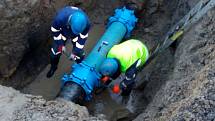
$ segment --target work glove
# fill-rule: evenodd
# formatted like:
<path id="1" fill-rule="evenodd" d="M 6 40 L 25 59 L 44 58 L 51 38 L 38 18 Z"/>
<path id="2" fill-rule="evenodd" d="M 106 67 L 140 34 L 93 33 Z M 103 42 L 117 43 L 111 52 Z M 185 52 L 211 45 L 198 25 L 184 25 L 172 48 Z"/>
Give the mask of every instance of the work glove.
<path id="1" fill-rule="evenodd" d="M 71 54 L 69 58 L 70 60 L 74 60 L 75 61 L 80 60 L 80 57 L 72 53 Z"/>
<path id="2" fill-rule="evenodd" d="M 71 55 L 71 59 L 75 60 L 78 64 L 79 63 L 83 60 L 85 56 L 85 52 L 83 50 L 79 51 L 75 51 L 73 50 Z"/>
<path id="3" fill-rule="evenodd" d="M 111 87 L 113 93 L 115 94 L 119 94 L 121 90 L 120 89 L 120 88 L 119 84 L 117 84 L 109 86 Z"/>
<path id="4" fill-rule="evenodd" d="M 96 87 L 95 94 L 99 94 L 103 92 L 106 88 L 108 88 L 110 83 L 111 83 L 112 80 L 109 78 L 111 77 L 105 76 L 100 79 L 101 83 L 101 87 L 100 85 L 97 89 Z"/>
<path id="5" fill-rule="evenodd" d="M 121 90 L 121 96 L 129 96 L 133 87 L 135 82 L 133 81 L 135 80 L 128 80 L 124 79 L 120 84 L 119 86 Z"/>

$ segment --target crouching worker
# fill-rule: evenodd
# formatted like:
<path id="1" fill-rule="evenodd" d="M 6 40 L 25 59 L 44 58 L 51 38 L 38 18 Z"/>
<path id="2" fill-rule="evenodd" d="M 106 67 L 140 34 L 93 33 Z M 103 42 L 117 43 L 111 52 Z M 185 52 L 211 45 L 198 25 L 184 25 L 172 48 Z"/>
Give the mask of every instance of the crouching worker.
<path id="1" fill-rule="evenodd" d="M 146 62 L 149 56 L 149 53 L 147 48 L 141 41 L 137 40 L 131 39 L 120 44 L 113 46 L 110 50 L 107 55 L 107 58 L 103 63 L 100 68 L 100 73 L 104 76 L 102 79 L 107 81 L 108 79 L 108 77 L 110 77 L 114 79 L 118 77 L 121 73 L 125 73 L 125 79 L 122 80 L 119 85 L 114 85 L 113 90 L 116 93 L 120 93 L 117 91 L 120 91 L 122 96 L 128 96 L 130 93 L 135 83 L 135 79 L 139 68 Z"/>
<path id="2" fill-rule="evenodd" d="M 71 40 L 73 44 L 73 49 L 71 54 L 70 57 L 78 63 L 79 63 L 83 60 L 84 56 L 84 52 L 83 50 L 86 39 L 87 41 L 88 34 L 90 27 L 90 23 L 88 18 L 86 14 L 80 9 L 76 7 L 68 6 L 66 7 L 65 7 L 59 11 L 58 12 L 53 21 L 51 28 L 53 40 L 54 40 L 51 49 L 51 57 L 50 59 L 51 63 L 51 67 L 47 75 L 48 78 L 52 77 L 57 68 L 58 63 L 62 52 L 66 51 L 65 48 L 65 44 L 67 40 Z"/>

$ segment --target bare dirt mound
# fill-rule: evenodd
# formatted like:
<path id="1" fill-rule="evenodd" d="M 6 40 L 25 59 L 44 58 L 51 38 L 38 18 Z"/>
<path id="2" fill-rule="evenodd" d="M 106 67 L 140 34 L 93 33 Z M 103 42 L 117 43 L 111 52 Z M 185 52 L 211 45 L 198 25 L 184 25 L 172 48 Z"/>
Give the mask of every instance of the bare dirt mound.
<path id="1" fill-rule="evenodd" d="M 58 99 L 55 101 L 47 101 L 45 100 L 40 96 L 24 95 L 19 92 L 14 90 L 14 89 L 2 86 L 0 86 L 0 117 L 1 121 L 69 121 L 80 121 L 87 120 L 85 121 L 92 120 L 101 121 L 105 120 L 103 115 L 97 115 L 100 117 L 92 117 L 90 116 L 86 107 L 80 106 L 71 102 L 63 101 L 65 100 Z"/>

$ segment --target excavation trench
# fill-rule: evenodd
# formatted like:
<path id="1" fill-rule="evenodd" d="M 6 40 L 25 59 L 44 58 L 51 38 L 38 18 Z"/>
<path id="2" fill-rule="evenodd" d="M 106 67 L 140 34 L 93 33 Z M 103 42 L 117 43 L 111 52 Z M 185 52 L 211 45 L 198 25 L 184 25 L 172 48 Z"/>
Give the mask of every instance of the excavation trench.
<path id="1" fill-rule="evenodd" d="M 92 115 L 104 114 L 108 120 L 128 120 L 136 118 L 136 121 L 149 120 L 170 120 L 174 121 L 191 120 L 215 120 L 215 96 L 215 85 L 215 53 L 214 49 L 215 45 L 215 23 L 215 10 L 214 8 L 204 16 L 198 23 L 193 26 L 175 43 L 170 47 L 161 53 L 148 65 L 140 72 L 136 80 L 136 85 L 129 98 L 123 100 L 120 96 L 114 95 L 108 90 L 103 91 L 101 94 L 93 95 L 93 101 L 83 103 Z M 52 40 L 47 37 L 51 22 L 55 12 L 65 4 L 80 5 L 72 3 L 75 1 L 62 1 L 51 0 L 51 5 L 46 8 L 42 7 L 37 0 L 27 2 L 24 7 L 25 0 L 19 2 L 15 1 L 3 0 L 0 3 L 0 10 L 3 11 L 3 16 L 0 20 L 3 35 L 0 36 L 0 50 L 4 52 L 0 54 L 0 83 L 6 86 L 11 86 L 20 90 L 24 93 L 43 96 L 46 100 L 54 100 L 60 89 L 60 81 L 63 75 L 70 72 L 72 63 L 66 56 L 62 55 L 58 68 L 55 74 L 52 78 L 46 78 L 46 75 L 51 65 L 45 66 L 48 62 L 48 54 L 50 42 L 42 40 Z M 169 29 L 183 17 L 200 0 L 146 0 L 142 11 L 137 15 L 139 18 L 137 25 L 132 34 L 131 38 L 140 40 L 145 43 L 151 52 L 153 51 Z M 85 48 L 87 55 L 105 31 L 105 25 L 107 18 L 113 14 L 115 8 L 123 4 L 122 0 L 93 0 L 89 0 L 89 4 L 81 0 L 76 1 L 87 6 L 80 6 L 85 8 L 92 22 L 92 27 Z M 52 112 L 52 107 L 55 102 L 47 102 L 41 98 L 27 95 L 30 97 L 30 108 L 28 104 L 24 109 L 30 114 L 20 111 L 17 112 L 25 118 L 28 114 L 30 121 L 32 118 L 38 119 L 38 115 L 43 114 L 44 107 L 48 108 L 47 113 L 41 119 L 46 120 L 47 114 L 53 119 L 53 114 L 57 113 L 55 118 L 67 119 L 71 118 L 69 114 L 62 117 L 58 117 L 59 108 Z M 1 87 L 0 98 L 1 106 L 0 115 L 4 117 L 7 112 L 11 113 L 8 117 L 12 116 L 12 111 L 7 109 L 18 106 L 19 101 L 15 101 L 14 97 L 24 99 L 22 94 L 13 95 L 12 90 L 5 87 Z M 68 41 L 67 46 L 68 52 L 73 47 Z M 35 110 L 35 101 L 40 104 Z M 19 119 L 19 115 L 14 117 Z M 130 0 L 134 2 L 139 0 Z M 35 48 L 35 52 L 31 53 Z M 6 89 L 7 93 L 3 93 Z M 119 78 L 116 82 L 122 79 Z M 36 112 L 41 111 L 41 113 Z"/>
<path id="2" fill-rule="evenodd" d="M 40 95 L 44 97 L 44 98 L 48 100 L 52 100 L 56 98 L 56 96 L 59 92 L 60 88 L 60 81 L 63 74 L 68 73 L 70 72 L 70 68 L 73 62 L 69 60 L 66 56 L 62 55 L 59 65 L 58 69 L 53 77 L 49 79 L 47 77 L 46 79 L 46 74 L 49 68 L 49 66 L 42 71 L 33 82 L 23 89 L 22 90 L 23 93 L 26 93 L 36 95 Z M 128 109 L 127 109 L 121 104 L 116 102 L 115 98 L 111 98 L 111 95 L 108 90 L 106 90 L 100 93 L 101 94 L 94 95 L 94 99 L 92 101 L 84 103 L 83 105 L 85 105 L 89 110 L 92 115 L 103 114 L 107 115 L 105 116 L 110 120 L 114 120 L 112 119 L 117 116 L 114 115 L 118 112 L 120 112 L 117 117 L 126 117 L 130 113 Z M 101 36 L 105 30 L 105 26 L 97 24 L 92 29 L 89 34 L 89 38 L 86 44 L 87 44 L 86 49 L 85 47 L 86 52 L 89 52 L 90 48 L 91 50 L 95 44 L 96 40 L 98 40 Z M 67 51 L 71 51 L 72 44 L 68 42 L 67 45 Z"/>
<path id="3" fill-rule="evenodd" d="M 148 105 L 152 101 L 154 97 L 157 93 L 167 81 L 173 73 L 175 58 L 174 56 L 178 43 L 175 43 L 175 45 L 169 48 L 154 59 L 139 75 L 137 79 L 137 85 L 136 87 L 128 99 L 124 100 L 119 96 L 111 94 L 109 90 L 106 90 L 98 95 L 94 95 L 93 101 L 82 104 L 86 106 L 92 115 L 102 114 L 101 113 L 106 115 L 107 119 L 112 120 L 126 119 L 128 120 L 133 118 L 145 110 Z M 147 45 L 151 52 L 162 39 L 171 26 L 175 24 L 179 19 L 183 17 L 190 8 L 194 5 L 195 1 L 191 2 L 187 2 L 183 0 L 179 1 L 157 1 L 149 0 L 145 7 L 145 11 L 138 14 L 139 18 L 139 21 L 136 28 L 133 33 L 131 38 L 139 39 Z M 66 56 L 62 55 L 58 68 L 58 69 L 53 77 L 49 79 L 46 78 L 46 73 L 50 67 L 48 66 L 38 75 L 34 81 L 23 89 L 22 88 L 22 92 L 35 95 L 42 95 L 45 99 L 50 100 L 54 99 L 60 90 L 60 81 L 63 74 L 71 72 L 70 71 L 72 63 Z M 88 40 L 85 47 L 86 52 L 89 53 L 96 43 L 105 31 L 105 27 L 104 22 L 107 16 L 98 19 L 98 16 L 93 16 L 92 14 L 91 19 L 95 19 L 93 26 L 90 32 Z M 71 50 L 72 46 L 68 41 L 67 50 Z M 101 8 L 100 12 L 104 12 Z M 176 7 L 179 10 L 175 10 Z M 188 4 L 193 3 L 190 5 Z"/>

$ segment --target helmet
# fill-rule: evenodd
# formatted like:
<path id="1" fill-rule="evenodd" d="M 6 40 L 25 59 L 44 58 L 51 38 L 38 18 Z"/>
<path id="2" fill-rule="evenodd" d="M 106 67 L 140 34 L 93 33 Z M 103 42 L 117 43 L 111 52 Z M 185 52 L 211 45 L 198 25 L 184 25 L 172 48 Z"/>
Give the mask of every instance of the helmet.
<path id="1" fill-rule="evenodd" d="M 113 76 L 117 71 L 119 66 L 117 60 L 112 58 L 108 58 L 106 59 L 105 59 L 100 68 L 100 72 L 102 75 L 109 76 Z"/>
<path id="2" fill-rule="evenodd" d="M 78 35 L 78 34 L 83 32 L 87 25 L 88 18 L 87 17 L 84 12 L 80 11 L 78 11 L 74 13 L 71 17 L 69 21 L 69 23 L 74 34 Z"/>

